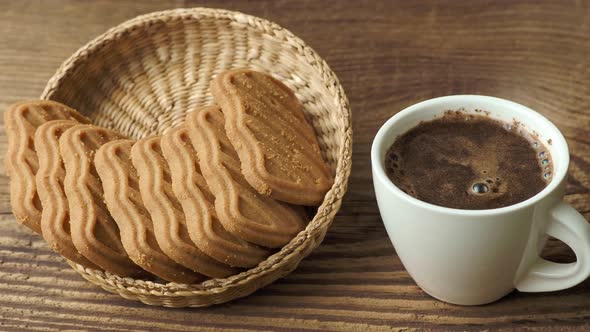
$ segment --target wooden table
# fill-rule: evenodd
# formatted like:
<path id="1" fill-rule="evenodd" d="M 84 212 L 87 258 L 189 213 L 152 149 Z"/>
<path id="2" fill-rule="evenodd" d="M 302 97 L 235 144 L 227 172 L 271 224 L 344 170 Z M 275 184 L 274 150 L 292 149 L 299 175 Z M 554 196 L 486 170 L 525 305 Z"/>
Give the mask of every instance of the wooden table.
<path id="1" fill-rule="evenodd" d="M 544 114 L 564 132 L 573 156 L 566 200 L 590 219 L 590 3 L 582 1 L 449 1 L 445 4 L 427 1 L 305 1 L 247 2 L 157 1 L 139 4 L 134 1 L 0 1 L 0 109 L 17 100 L 38 98 L 45 84 L 62 61 L 90 39 L 117 24 L 143 13 L 175 7 L 211 6 L 237 10 L 270 19 L 291 30 L 318 51 L 338 75 L 351 102 L 354 116 L 354 161 L 349 190 L 341 210 L 323 244 L 289 276 L 248 297 L 231 303 L 203 309 L 170 309 L 151 307 L 114 296 L 86 282 L 44 244 L 43 240 L 15 222 L 9 207 L 8 180 L 3 174 L 0 183 L 0 330 L 74 330 L 83 329 L 183 331 L 188 329 L 207 330 L 222 328 L 241 330 L 317 330 L 380 331 L 424 329 L 461 330 L 536 328 L 544 330 L 590 330 L 590 280 L 566 291 L 537 294 L 514 293 L 494 304 L 477 307 L 462 307 L 442 303 L 424 294 L 406 273 L 386 235 L 377 208 L 371 182 L 369 152 L 372 139 L 381 124 L 399 110 L 418 101 L 442 95 L 470 93 L 499 96 L 522 103 Z M 554 261 L 569 262 L 576 258 L 561 242 L 551 241 L 544 255 Z M 0 131 L 0 153 L 5 154 L 6 139 L 3 127 Z"/>

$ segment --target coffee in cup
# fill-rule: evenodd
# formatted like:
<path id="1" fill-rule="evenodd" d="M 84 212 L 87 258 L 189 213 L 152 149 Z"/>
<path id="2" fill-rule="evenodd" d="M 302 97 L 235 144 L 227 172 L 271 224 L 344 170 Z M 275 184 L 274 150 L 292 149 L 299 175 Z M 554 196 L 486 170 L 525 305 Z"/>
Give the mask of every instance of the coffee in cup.
<path id="1" fill-rule="evenodd" d="M 386 153 L 385 164 L 387 175 L 395 185 L 406 193 L 425 202 L 445 207 L 473 210 L 500 208 L 518 203 L 532 197 L 545 188 L 552 175 L 552 164 L 549 151 L 534 133 L 530 133 L 517 122 L 509 123 L 493 119 L 482 112 L 470 114 L 458 110 L 452 111 L 448 110 L 442 116 L 433 120 L 422 122 L 397 138 Z"/>

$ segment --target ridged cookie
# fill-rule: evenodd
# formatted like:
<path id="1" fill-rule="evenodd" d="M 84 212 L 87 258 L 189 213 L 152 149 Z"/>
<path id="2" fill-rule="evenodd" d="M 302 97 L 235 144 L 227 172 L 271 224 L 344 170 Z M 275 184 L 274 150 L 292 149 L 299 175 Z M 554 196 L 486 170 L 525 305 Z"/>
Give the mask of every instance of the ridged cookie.
<path id="1" fill-rule="evenodd" d="M 68 202 L 64 192 L 64 183 L 65 171 L 59 149 L 59 139 L 64 131 L 80 123 L 68 120 L 53 120 L 39 126 L 34 134 L 34 144 L 38 159 L 39 167 L 35 177 L 37 190 L 42 206 L 41 228 L 43 237 L 54 251 L 72 261 L 91 268 L 97 267 L 79 253 L 72 241 L 70 234 L 70 226 Z"/>
<path id="2" fill-rule="evenodd" d="M 107 142 L 124 138 L 120 135 L 107 129 L 90 125 L 77 125 L 65 131 L 59 140 L 61 156 L 63 160 L 66 172 L 64 183 L 65 192 L 69 203 L 71 236 L 74 244 L 80 253 L 89 260 L 103 269 L 118 276 L 130 276 L 140 272 L 140 268 L 130 260 L 121 242 L 119 229 L 110 214 L 104 201 L 102 184 L 93 163 L 95 151 Z"/>
<path id="3" fill-rule="evenodd" d="M 196 272 L 212 277 L 226 277 L 238 271 L 206 255 L 192 242 L 188 233 L 185 217 L 181 205 L 174 195 L 172 188 L 172 181 L 169 167 L 162 154 L 160 144 L 161 136 L 153 136 L 137 141 L 131 149 L 131 157 L 133 165 L 137 171 L 139 178 L 139 187 L 142 200 L 154 223 L 154 230 L 157 241 L 160 247 L 165 254 L 178 263 Z"/>
<path id="4" fill-rule="evenodd" d="M 76 111 L 62 104 L 47 100 L 18 102 L 10 106 L 4 113 L 4 122 L 8 139 L 8 148 L 4 163 L 10 179 L 10 195 L 12 210 L 17 220 L 40 235 L 41 231 L 40 225 L 42 205 L 36 189 L 35 176 L 38 169 L 38 160 L 33 141 L 35 132 L 38 127 L 47 121 L 63 119 L 89 124 L 89 120 Z"/>
<path id="5" fill-rule="evenodd" d="M 187 229 L 190 237 L 200 250 L 209 256 L 223 263 L 233 266 L 247 268 L 255 266 L 267 257 L 270 251 L 240 239 L 225 230 L 217 218 L 214 209 L 214 196 L 210 191 L 201 173 L 195 150 L 192 145 L 187 128 L 183 125 L 172 129 L 163 136 L 161 142 L 161 149 L 170 169 L 173 191 L 182 206 L 186 220 Z"/>
<path id="6" fill-rule="evenodd" d="M 300 231 L 305 227 L 305 222 L 301 207 L 293 207 L 257 193 L 255 189 L 248 184 L 240 170 L 240 162 L 237 154 L 225 133 L 224 124 L 224 117 L 219 107 L 213 106 L 197 110 L 188 114 L 185 124 L 189 130 L 192 144 L 198 155 L 202 173 L 211 191 L 215 197 L 215 208 L 217 216 L 225 229 L 234 235 L 246 241 L 270 248 L 276 248 L 285 245 Z"/>
<path id="7" fill-rule="evenodd" d="M 104 191 L 104 198 L 107 206 L 120 230 L 122 244 L 132 260 L 145 270 L 165 280 L 174 282 L 191 284 L 206 279 L 203 275 L 198 274 L 176 263 L 162 252 L 155 238 L 153 222 L 143 204 L 139 191 L 137 172 L 131 163 L 130 153 L 134 141 L 125 139 L 113 141 L 104 144 L 97 150 L 94 161 L 97 172 L 101 179 Z"/>
<path id="8" fill-rule="evenodd" d="M 332 173 L 323 160 L 313 128 L 307 121 L 303 112 L 303 107 L 291 90 L 283 84 L 269 75 L 247 69 L 238 69 L 221 73 L 211 82 L 211 92 L 224 113 L 226 133 L 238 153 L 242 166 L 242 171 L 246 179 L 260 194 L 293 204 L 310 205 L 320 205 L 333 183 Z"/>

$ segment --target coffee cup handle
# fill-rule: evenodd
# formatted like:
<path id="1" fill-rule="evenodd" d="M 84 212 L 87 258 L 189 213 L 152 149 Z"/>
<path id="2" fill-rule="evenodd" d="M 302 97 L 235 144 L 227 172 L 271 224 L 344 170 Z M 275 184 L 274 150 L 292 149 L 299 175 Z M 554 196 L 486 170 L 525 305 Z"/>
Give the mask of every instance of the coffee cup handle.
<path id="1" fill-rule="evenodd" d="M 572 287 L 580 283 L 590 276 L 590 225 L 581 214 L 568 204 L 564 202 L 560 202 L 553 207 L 550 211 L 551 220 L 548 225 L 545 231 L 546 234 L 560 240 L 570 247 L 576 255 L 577 261 L 573 263 L 569 263 L 561 264 L 548 261 L 539 257 L 520 281 L 517 282 L 516 289 L 523 292 L 543 292 L 560 290 Z"/>

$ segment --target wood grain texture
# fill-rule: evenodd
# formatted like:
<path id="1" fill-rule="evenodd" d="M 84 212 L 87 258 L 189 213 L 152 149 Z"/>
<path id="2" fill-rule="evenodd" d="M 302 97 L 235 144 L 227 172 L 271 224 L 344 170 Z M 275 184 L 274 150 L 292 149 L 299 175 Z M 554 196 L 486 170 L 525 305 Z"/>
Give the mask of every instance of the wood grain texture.
<path id="1" fill-rule="evenodd" d="M 138 3 L 134 1 L 1 1 L 0 6 L 0 109 L 13 102 L 37 97 L 60 63 L 83 44 L 110 27 L 143 13 L 177 7 L 209 6 L 236 10 L 270 19 L 297 34 L 323 56 L 340 79 L 352 104 L 355 135 L 352 176 L 343 206 L 323 244 L 288 277 L 246 298 L 224 305 L 202 309 L 170 309 L 150 307 L 112 295 L 86 282 L 45 245 L 41 238 L 18 224 L 10 213 L 7 177 L 0 175 L 0 293 L 0 330 L 56 331 L 65 330 L 163 331 L 208 330 L 328 330 L 349 331 L 538 329 L 545 331 L 590 329 L 590 279 L 567 291 L 536 294 L 513 293 L 499 302 L 481 307 L 460 307 L 439 302 L 424 294 L 405 272 L 388 239 L 378 213 L 371 182 L 369 152 L 372 139 L 381 124 L 398 111 L 418 101 L 442 95 L 469 93 L 492 95 L 520 102 L 544 114 L 564 132 L 573 155 L 566 200 L 590 219 L 590 3 L 583 1 L 361 1 L 357 2 L 339 1 L 163 1 Z M 550 241 L 544 256 L 561 263 L 576 260 L 571 251 L 559 242 Z M 6 136 L 2 125 L 0 132 L 0 155 L 6 152 Z"/>

